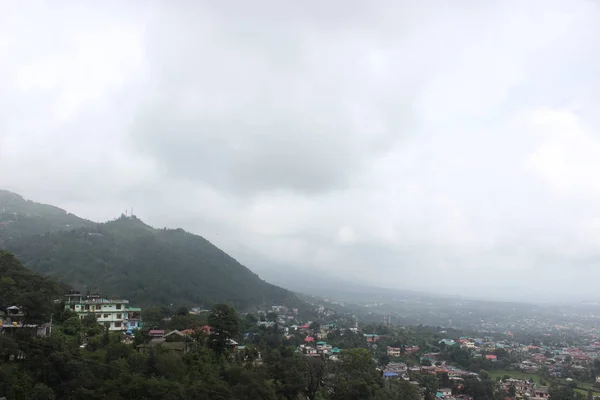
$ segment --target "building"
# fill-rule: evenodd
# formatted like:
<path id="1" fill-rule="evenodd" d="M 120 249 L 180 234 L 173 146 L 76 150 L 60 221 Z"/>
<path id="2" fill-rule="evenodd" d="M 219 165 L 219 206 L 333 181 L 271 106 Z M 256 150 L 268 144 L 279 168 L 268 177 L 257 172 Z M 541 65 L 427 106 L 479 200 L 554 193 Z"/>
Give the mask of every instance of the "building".
<path id="1" fill-rule="evenodd" d="M 129 307 L 129 300 L 121 299 L 106 299 L 102 298 L 97 294 L 86 296 L 77 291 L 70 291 L 65 297 L 65 308 L 78 314 L 79 318 L 83 318 L 89 314 L 93 314 L 98 322 L 104 325 L 108 325 L 108 329 L 112 331 L 123 331 L 137 329 L 142 326 L 141 315 L 141 309 L 136 307 Z"/>
<path id="2" fill-rule="evenodd" d="M 398 347 L 394 347 L 388 346 L 387 349 L 387 355 L 391 357 L 401 357 L 402 355 L 402 348 Z"/>
<path id="3" fill-rule="evenodd" d="M 6 333 L 10 334 L 18 331 L 22 333 L 26 332 L 32 336 L 48 336 L 51 334 L 52 326 L 52 321 L 41 324 L 33 324 L 27 323 L 27 313 L 25 309 L 19 306 L 9 306 L 4 311 L 0 310 L 0 333 Z"/>
<path id="4" fill-rule="evenodd" d="M 128 305 L 127 309 L 128 313 L 128 318 L 126 322 L 126 329 L 129 330 L 136 330 L 141 328 L 142 326 L 141 313 L 141 308 L 133 307 L 129 307 Z"/>

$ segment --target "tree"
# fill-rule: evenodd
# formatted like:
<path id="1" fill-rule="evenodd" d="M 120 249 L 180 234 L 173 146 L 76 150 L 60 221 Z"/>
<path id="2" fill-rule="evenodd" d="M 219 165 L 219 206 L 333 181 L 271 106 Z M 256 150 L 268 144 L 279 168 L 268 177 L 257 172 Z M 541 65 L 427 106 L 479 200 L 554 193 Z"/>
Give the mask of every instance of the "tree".
<path id="1" fill-rule="evenodd" d="M 87 328 L 94 328 L 98 326 L 99 325 L 97 320 L 94 314 L 92 313 L 87 313 L 81 321 L 81 323 L 82 327 Z"/>
<path id="2" fill-rule="evenodd" d="M 572 361 L 572 356 L 570 355 L 565 356 L 565 359 L 564 359 L 566 363 L 571 363 Z"/>
<path id="3" fill-rule="evenodd" d="M 210 342 L 214 350 L 220 353 L 224 352 L 227 346 L 228 340 L 238 335 L 238 329 L 239 329 L 237 316 L 235 310 L 226 304 L 218 304 L 212 309 L 207 321 L 211 327 Z"/>
<path id="4" fill-rule="evenodd" d="M 278 314 L 274 312 L 268 312 L 266 315 L 266 320 L 272 322 L 278 321 L 277 320 L 278 318 Z"/>
<path id="5" fill-rule="evenodd" d="M 52 389 L 44 384 L 42 383 L 36 383 L 33 388 L 32 390 L 31 399 L 34 400 L 53 400 L 56 398 L 54 393 Z"/>
<path id="6" fill-rule="evenodd" d="M 189 310 L 186 307 L 182 306 L 178 308 L 176 312 L 176 315 L 181 316 L 185 316 L 189 314 Z"/>
<path id="7" fill-rule="evenodd" d="M 383 389 L 378 391 L 374 398 L 376 400 L 420 400 L 421 398 L 417 388 L 413 385 L 406 381 L 402 379 L 393 382 L 389 382 Z"/>
<path id="8" fill-rule="evenodd" d="M 65 334 L 70 335 L 77 335 L 81 330 L 82 325 L 81 322 L 80 318 L 77 316 L 72 316 L 64 322 L 63 327 Z"/>
<path id="9" fill-rule="evenodd" d="M 376 371 L 376 366 L 368 350 L 364 349 L 346 349 L 341 354 L 341 362 L 335 372 L 335 376 L 332 386 L 332 399 L 340 400 L 353 399 L 359 400 L 372 398 L 375 394 L 382 384 L 381 378 Z"/>

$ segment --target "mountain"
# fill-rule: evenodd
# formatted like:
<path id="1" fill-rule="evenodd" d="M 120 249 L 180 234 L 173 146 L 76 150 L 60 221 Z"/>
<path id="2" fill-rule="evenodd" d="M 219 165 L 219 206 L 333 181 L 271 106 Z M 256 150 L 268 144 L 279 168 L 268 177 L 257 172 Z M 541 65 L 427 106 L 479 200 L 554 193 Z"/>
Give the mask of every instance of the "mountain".
<path id="1" fill-rule="evenodd" d="M 20 195 L 4 190 L 0 190 L 0 249 L 2 246 L 2 242 L 7 239 L 34 235 L 66 229 L 72 229 L 81 227 L 94 225 L 93 222 L 80 218 L 57 207 L 38 203 L 32 201 L 26 200 Z"/>
<path id="2" fill-rule="evenodd" d="M 115 220 L 104 223 L 93 223 L 51 206 L 47 206 L 23 200 L 20 196 L 12 194 L 12 202 L 3 215 L 12 215 L 10 223 L 4 225 L 4 232 L 0 238 L 0 245 L 16 254 L 26 266 L 40 273 L 62 281 L 82 290 L 98 291 L 105 297 L 115 296 L 127 298 L 136 304 L 168 306 L 172 305 L 207 306 L 222 302 L 229 303 L 240 310 L 253 306 L 279 304 L 300 308 L 305 304 L 289 291 L 264 281 L 257 275 L 205 239 L 180 229 L 156 229 L 144 223 L 139 218 L 122 216 Z M 27 224 L 21 224 L 25 213 L 29 219 Z"/>
<path id="3" fill-rule="evenodd" d="M 0 250 L 0 309 L 4 309 L 10 306 L 16 305 L 24 307 L 28 313 L 27 317 L 30 323 L 38 323 L 47 321 L 52 311 L 53 300 L 60 297 L 67 288 L 63 285 L 39 274 L 33 272 L 24 267 L 15 257 L 12 253 Z"/>

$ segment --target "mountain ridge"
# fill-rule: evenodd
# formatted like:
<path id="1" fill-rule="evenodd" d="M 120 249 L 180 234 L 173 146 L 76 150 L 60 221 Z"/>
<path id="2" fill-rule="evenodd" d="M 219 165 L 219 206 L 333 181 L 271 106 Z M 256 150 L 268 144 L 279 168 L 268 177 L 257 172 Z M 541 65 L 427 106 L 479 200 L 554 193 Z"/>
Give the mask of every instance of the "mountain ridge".
<path id="1" fill-rule="evenodd" d="M 141 305 L 169 306 L 173 305 L 208 306 L 221 302 L 243 309 L 251 307 L 278 304 L 301 308 L 305 304 L 292 292 L 264 281 L 259 276 L 201 236 L 190 233 L 180 228 L 172 229 L 156 229 L 134 216 L 122 216 L 112 221 L 97 223 L 78 217 L 59 208 L 29 201 L 11 192 L 1 191 L 0 204 L 10 204 L 0 216 L 0 221 L 3 225 L 0 235 L 0 246 L 14 253 L 29 268 L 45 275 L 62 281 L 78 289 L 99 291 L 102 295 L 126 297 Z"/>

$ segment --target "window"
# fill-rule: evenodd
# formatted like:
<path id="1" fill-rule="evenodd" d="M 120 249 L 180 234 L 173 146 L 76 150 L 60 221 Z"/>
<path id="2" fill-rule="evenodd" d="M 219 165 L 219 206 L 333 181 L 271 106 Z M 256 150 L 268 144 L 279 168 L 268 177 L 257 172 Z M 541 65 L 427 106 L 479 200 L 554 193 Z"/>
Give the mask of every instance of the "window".
<path id="1" fill-rule="evenodd" d="M 109 316 L 109 314 L 104 314 L 104 318 L 108 318 Z"/>
<path id="2" fill-rule="evenodd" d="M 120 310 L 122 307 L 122 305 L 121 304 L 117 304 L 116 307 L 116 309 Z"/>
<path id="3" fill-rule="evenodd" d="M 116 322 L 115 321 L 114 326 L 117 328 L 121 327 L 122 323 L 121 325 L 121 322 Z"/>
<path id="4" fill-rule="evenodd" d="M 103 314 L 96 314 L 96 318 L 99 319 L 102 315 Z"/>
<path id="5" fill-rule="evenodd" d="M 122 319 L 122 314 L 117 314 L 116 317 L 116 319 Z"/>
<path id="6" fill-rule="evenodd" d="M 100 305 L 96 305 L 95 307 L 97 311 L 100 311 L 102 306 Z"/>
<path id="7" fill-rule="evenodd" d="M 85 310 L 89 310 L 90 308 L 90 306 L 89 305 L 85 305 Z"/>
<path id="8" fill-rule="evenodd" d="M 71 310 L 75 310 L 75 305 L 71 305 L 70 308 Z"/>

